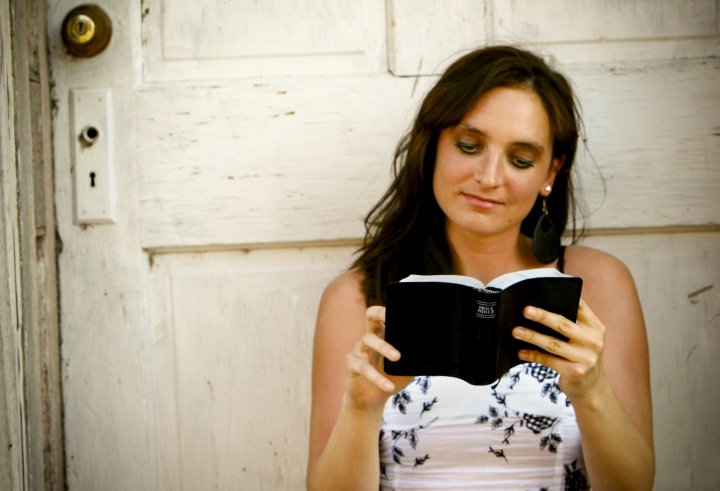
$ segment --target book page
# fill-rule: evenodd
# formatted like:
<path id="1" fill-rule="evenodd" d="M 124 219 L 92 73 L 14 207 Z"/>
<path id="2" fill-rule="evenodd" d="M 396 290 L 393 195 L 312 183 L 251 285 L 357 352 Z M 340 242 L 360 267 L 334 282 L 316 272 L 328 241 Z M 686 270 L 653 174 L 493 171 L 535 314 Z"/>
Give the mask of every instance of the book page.
<path id="1" fill-rule="evenodd" d="M 482 289 L 486 286 L 479 280 L 472 277 L 461 275 L 415 275 L 413 274 L 401 280 L 401 282 L 430 282 L 451 283 L 463 285 L 478 289 Z"/>
<path id="2" fill-rule="evenodd" d="M 477 278 L 461 275 L 411 275 L 400 281 L 403 282 L 436 282 L 453 283 L 468 286 L 477 289 L 483 289 L 487 287 L 496 288 L 502 290 L 513 284 L 526 279 L 542 277 L 569 277 L 569 275 L 564 274 L 553 268 L 537 268 L 507 273 L 491 280 L 486 286 Z"/>
<path id="3" fill-rule="evenodd" d="M 517 282 L 530 278 L 551 277 L 569 277 L 569 275 L 564 274 L 553 268 L 539 268 L 535 269 L 523 270 L 504 274 L 490 281 L 487 286 L 497 288 L 502 290 Z"/>

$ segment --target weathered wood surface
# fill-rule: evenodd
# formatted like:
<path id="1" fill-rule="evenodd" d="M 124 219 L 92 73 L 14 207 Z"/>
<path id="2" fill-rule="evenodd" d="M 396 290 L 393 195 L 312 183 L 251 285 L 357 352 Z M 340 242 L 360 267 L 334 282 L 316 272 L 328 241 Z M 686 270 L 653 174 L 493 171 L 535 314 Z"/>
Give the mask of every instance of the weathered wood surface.
<path id="1" fill-rule="evenodd" d="M 387 187 L 390 159 L 398 138 L 428 80 L 418 90 L 413 80 L 385 76 L 356 78 L 338 77 L 215 87 L 146 89 L 137 94 L 139 204 L 141 208 L 140 232 L 146 248 L 323 241 L 362 237 L 361 218 Z M 615 65 L 567 66 L 586 114 L 587 146 L 581 148 L 577 172 L 587 205 L 587 227 L 609 229 L 720 225 L 720 206 L 707 206 L 716 199 L 720 173 L 720 137 L 720 62 L 716 59 L 675 62 L 649 62 Z"/>
<path id="2" fill-rule="evenodd" d="M 578 1 L 556 0 L 539 4 L 533 0 L 508 1 L 504 0 L 450 0 L 442 2 L 418 2 L 414 0 L 389 0 L 388 15 L 391 23 L 388 35 L 391 72 L 400 76 L 439 74 L 457 54 L 486 43 L 508 43 L 534 47 L 567 63 L 599 63 L 713 57 L 720 56 L 718 6 L 716 0 L 582 0 Z"/>
<path id="3" fill-rule="evenodd" d="M 45 42 L 45 4 L 34 0 L 18 0 L 4 3 L 0 12 L 0 63 L 2 67 L 0 117 L 3 122 L 0 137 L 0 221 L 2 258 L 0 262 L 0 337 L 2 354 L 0 380 L 0 439 L 3 449 L 0 467 L 0 488 L 5 489 L 64 489 L 62 423 L 59 377 L 59 350 L 52 169 L 49 84 Z"/>
<path id="4" fill-rule="evenodd" d="M 352 0 L 289 2 L 272 1 L 256 2 L 202 2 L 189 9 L 185 3 L 159 0 L 143 0 L 143 78 L 147 81 L 231 80 L 240 77 L 259 77 L 343 74 L 348 73 L 375 73 L 386 70 L 386 59 L 384 0 Z"/>
<path id="5" fill-rule="evenodd" d="M 212 485 L 222 489 L 304 489 L 304 468 L 307 458 L 310 382 L 310 355 L 319 294 L 327 283 L 347 266 L 351 248 L 311 248 L 301 249 L 155 255 L 151 272 L 153 304 L 153 385 L 156 408 L 154 416 L 159 479 L 162 489 L 202 489 Z"/>
<path id="6" fill-rule="evenodd" d="M 0 124 L 0 440 L 2 447 L 0 454 L 0 487 L 9 491 L 18 491 L 24 488 L 25 478 L 23 466 L 23 439 L 22 408 L 24 401 L 21 370 L 19 359 L 21 342 L 19 329 L 18 296 L 16 281 L 18 273 L 17 268 L 17 179 L 15 167 L 15 137 L 13 125 Z M 12 121 L 14 117 L 13 111 L 11 30 L 9 5 L 3 2 L 0 8 L 0 121 Z"/>
<path id="7" fill-rule="evenodd" d="M 69 490 L 113 489 L 118 490 L 155 489 L 155 462 L 150 431 L 154 406 L 150 393 L 150 344 L 146 281 L 147 262 L 138 246 L 134 167 L 133 90 L 140 64 L 133 56 L 140 43 L 140 2 L 102 2 L 113 23 L 113 36 L 106 50 L 95 58 L 74 59 L 67 52 L 59 35 L 62 19 L 78 3 L 68 0 L 48 1 L 48 39 L 54 83 L 54 108 L 53 133 L 55 157 L 54 171 L 57 229 L 64 248 L 58 258 L 61 292 L 60 302 L 62 374 L 64 412 L 66 479 Z M 107 86 L 113 90 L 116 181 L 118 195 L 117 226 L 80 227 L 73 224 L 73 170 L 69 145 L 79 136 L 70 134 L 69 115 L 70 89 Z"/>
<path id="8" fill-rule="evenodd" d="M 654 432 L 657 467 L 655 491 L 715 489 L 720 481 L 720 471 L 718 467 L 720 422 L 716 416 L 720 395 L 717 379 L 720 375 L 720 358 L 716 355 L 720 342 L 720 232 L 680 233 L 591 237 L 585 243 L 610 252 L 625 261 L 633 273 L 643 306 L 649 340 L 654 417 Z"/>

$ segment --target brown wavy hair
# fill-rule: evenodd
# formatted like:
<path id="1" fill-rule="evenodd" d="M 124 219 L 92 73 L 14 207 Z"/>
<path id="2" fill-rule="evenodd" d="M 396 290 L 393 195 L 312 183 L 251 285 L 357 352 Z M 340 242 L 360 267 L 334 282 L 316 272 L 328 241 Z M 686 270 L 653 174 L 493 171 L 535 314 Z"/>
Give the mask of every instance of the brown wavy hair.
<path id="1" fill-rule="evenodd" d="M 385 294 L 388 283 L 397 281 L 410 274 L 448 274 L 454 272 L 454 264 L 445 233 L 445 218 L 436 201 L 432 185 L 438 137 L 442 129 L 456 126 L 486 92 L 496 87 L 518 87 L 532 89 L 540 98 L 549 117 L 553 141 L 552 156 L 564 162 L 554 181 L 553 191 L 547 199 L 548 212 L 561 233 L 565 231 L 571 214 L 573 243 L 578 237 L 574 194 L 570 175 L 575 158 L 580 125 L 580 116 L 571 86 L 564 76 L 549 66 L 542 58 L 528 51 L 512 46 L 493 46 L 473 51 L 463 56 L 450 65 L 424 99 L 411 129 L 399 142 L 393 164 L 393 181 L 384 195 L 370 211 L 365 220 L 365 240 L 353 265 L 364 273 L 363 291 L 368 305 L 385 304 Z M 534 207 L 522 223 L 521 232 L 530 237 L 541 212 L 541 200 L 539 196 Z"/>

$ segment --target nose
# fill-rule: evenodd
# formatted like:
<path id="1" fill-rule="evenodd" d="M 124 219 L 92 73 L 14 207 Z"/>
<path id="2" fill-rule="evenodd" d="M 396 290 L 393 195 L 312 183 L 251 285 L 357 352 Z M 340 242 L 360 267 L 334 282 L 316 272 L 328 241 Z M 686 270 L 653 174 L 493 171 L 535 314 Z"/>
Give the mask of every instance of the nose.
<path id="1" fill-rule="evenodd" d="M 487 188 L 492 188 L 500 186 L 502 184 L 503 174 L 503 167 L 502 163 L 503 159 L 502 154 L 494 152 L 486 152 L 478 162 L 473 175 L 474 179 L 484 187 Z"/>

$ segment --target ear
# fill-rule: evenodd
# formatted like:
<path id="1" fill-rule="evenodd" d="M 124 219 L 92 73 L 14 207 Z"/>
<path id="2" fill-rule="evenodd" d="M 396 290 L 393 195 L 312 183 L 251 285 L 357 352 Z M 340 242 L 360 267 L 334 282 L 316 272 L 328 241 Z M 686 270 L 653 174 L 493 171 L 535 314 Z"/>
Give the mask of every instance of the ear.
<path id="1" fill-rule="evenodd" d="M 547 175 L 542 187 L 541 195 L 546 196 L 550 194 L 545 192 L 544 190 L 548 185 L 552 188 L 555 179 L 559 171 L 562 167 L 565 160 L 565 155 L 555 158 L 553 158 L 550 164 Z"/>

